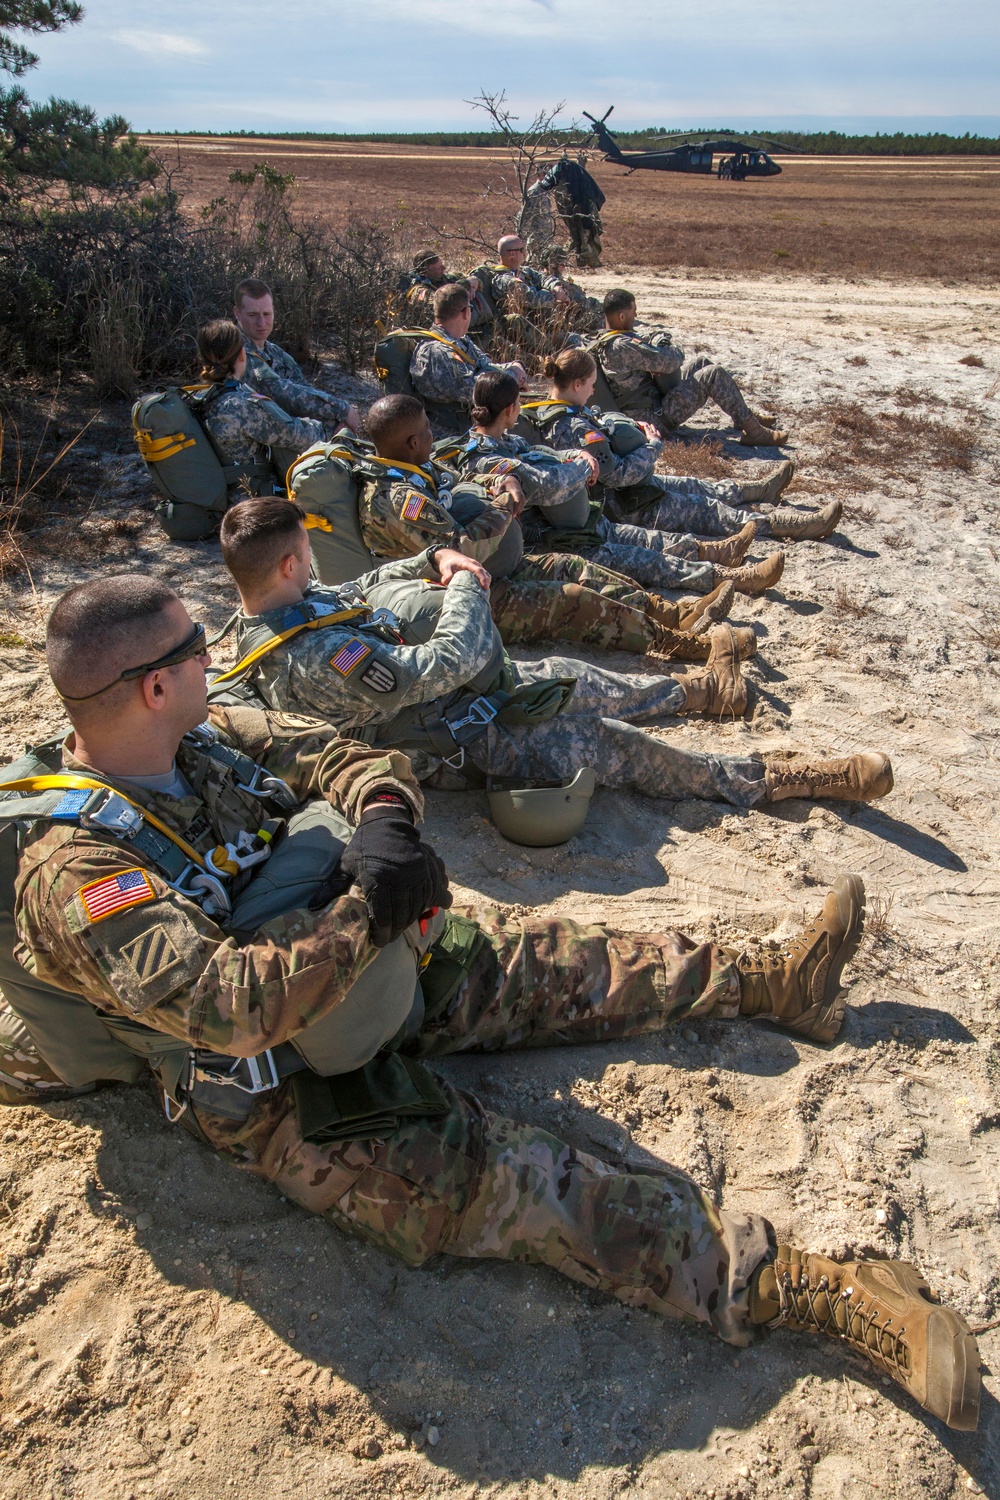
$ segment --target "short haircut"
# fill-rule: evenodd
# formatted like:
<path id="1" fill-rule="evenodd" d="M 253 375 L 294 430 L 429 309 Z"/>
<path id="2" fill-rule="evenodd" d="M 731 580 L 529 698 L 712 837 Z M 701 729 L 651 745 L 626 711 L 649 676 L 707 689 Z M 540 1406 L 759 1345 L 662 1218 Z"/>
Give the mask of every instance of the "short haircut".
<path id="1" fill-rule="evenodd" d="M 438 288 L 434 293 L 433 302 L 434 317 L 438 321 L 458 315 L 471 300 L 468 287 L 459 283 L 449 283 Z"/>
<path id="2" fill-rule="evenodd" d="M 636 298 L 628 289 L 618 288 L 609 291 L 605 294 L 602 305 L 605 315 L 618 313 L 636 305 Z"/>
<path id="3" fill-rule="evenodd" d="M 230 376 L 234 365 L 244 345 L 244 335 L 237 325 L 229 320 L 219 319 L 205 325 L 198 331 L 197 346 L 201 364 L 201 374 L 206 381 L 223 381 Z"/>
<path id="4" fill-rule="evenodd" d="M 518 398 L 520 389 L 517 379 L 510 371 L 497 368 L 482 372 L 475 381 L 471 415 L 473 422 L 481 426 L 490 426 L 498 416 Z"/>
<path id="5" fill-rule="evenodd" d="M 365 419 L 365 430 L 380 454 L 402 432 L 413 427 L 424 414 L 424 406 L 415 396 L 396 394 L 383 397 L 376 401 L 369 410 Z"/>
<path id="6" fill-rule="evenodd" d="M 564 389 L 579 380 L 585 380 L 596 372 L 596 361 L 590 352 L 583 348 L 567 348 L 545 360 L 543 372 L 546 378 L 553 382 L 558 389 Z"/>
<path id="7" fill-rule="evenodd" d="M 497 246 L 498 253 L 501 255 L 507 250 L 514 248 L 524 248 L 524 244 L 522 236 L 518 234 L 510 234 L 501 237 L 498 241 Z"/>
<path id="8" fill-rule="evenodd" d="M 414 255 L 412 264 L 415 271 L 419 272 L 425 269 L 437 261 L 442 259 L 440 252 L 432 249 L 425 249 Z"/>
<path id="9" fill-rule="evenodd" d="M 57 693 L 78 700 L 111 684 L 116 684 L 88 702 L 65 703 L 73 724 L 106 715 L 125 704 L 135 691 L 137 682 L 114 683 L 121 672 L 156 659 L 178 643 L 165 639 L 164 609 L 178 598 L 172 589 L 157 578 L 134 573 L 98 578 L 70 589 L 59 598 L 49 617 L 46 629 L 46 656 L 49 671 Z"/>
<path id="10" fill-rule="evenodd" d="M 234 303 L 236 307 L 240 307 L 244 299 L 258 300 L 266 296 L 273 296 L 271 289 L 263 280 L 256 278 L 245 278 L 237 284 L 234 294 Z"/>
<path id="11" fill-rule="evenodd" d="M 223 559 L 241 592 L 251 592 L 267 583 L 282 560 L 296 550 L 306 513 L 297 503 L 278 497 L 259 497 L 236 503 L 224 515 L 220 530 L 220 540 Z"/>

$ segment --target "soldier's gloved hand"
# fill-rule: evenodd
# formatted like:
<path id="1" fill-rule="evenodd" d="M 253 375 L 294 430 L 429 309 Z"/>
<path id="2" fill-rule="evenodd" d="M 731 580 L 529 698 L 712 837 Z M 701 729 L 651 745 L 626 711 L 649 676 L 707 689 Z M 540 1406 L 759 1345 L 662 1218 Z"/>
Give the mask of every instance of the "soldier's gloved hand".
<path id="1" fill-rule="evenodd" d="M 408 803 L 397 794 L 380 792 L 363 810 L 358 827 L 341 855 L 340 867 L 359 885 L 369 910 L 371 940 L 377 948 L 386 946 L 432 907 L 449 907 L 452 903 L 445 865 L 433 850 L 419 838 Z"/>

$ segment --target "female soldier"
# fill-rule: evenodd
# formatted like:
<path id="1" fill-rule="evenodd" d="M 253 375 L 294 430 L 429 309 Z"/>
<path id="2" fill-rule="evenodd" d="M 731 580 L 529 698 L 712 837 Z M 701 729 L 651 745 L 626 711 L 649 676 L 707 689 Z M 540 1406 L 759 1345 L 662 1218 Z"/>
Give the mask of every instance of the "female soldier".
<path id="1" fill-rule="evenodd" d="M 465 478 L 509 472 L 518 480 L 528 502 L 520 521 L 530 548 L 570 550 L 652 589 L 687 589 L 705 594 L 730 577 L 739 593 L 760 594 L 777 582 L 783 568 L 783 554 L 775 553 L 761 564 L 738 567 L 754 532 L 720 542 L 699 542 L 692 536 L 673 536 L 663 531 L 618 524 L 607 519 L 587 492 L 601 480 L 601 465 L 585 447 L 574 446 L 560 453 L 546 446 L 533 446 L 512 430 L 521 416 L 520 393 L 516 379 L 506 371 L 493 370 L 476 377 L 472 410 L 473 428 L 455 461 Z"/>
<path id="2" fill-rule="evenodd" d="M 603 413 L 589 407 L 597 379 L 597 363 L 585 348 L 571 348 L 547 359 L 543 370 L 549 382 L 548 401 L 531 404 L 529 416 L 544 432 L 546 440 L 556 450 L 585 448 L 600 463 L 605 514 L 612 520 L 650 528 L 715 537 L 753 534 L 750 525 L 773 538 L 818 539 L 831 535 L 840 518 L 843 506 L 837 500 L 814 512 L 771 506 L 792 476 L 793 466 L 786 460 L 767 478 L 741 485 L 733 481 L 705 481 L 689 476 L 658 476 L 652 472 L 664 445 L 654 426 Z M 625 435 L 621 429 L 629 429 L 627 442 L 612 441 Z M 632 447 L 628 453 L 614 451 L 616 447 Z"/>

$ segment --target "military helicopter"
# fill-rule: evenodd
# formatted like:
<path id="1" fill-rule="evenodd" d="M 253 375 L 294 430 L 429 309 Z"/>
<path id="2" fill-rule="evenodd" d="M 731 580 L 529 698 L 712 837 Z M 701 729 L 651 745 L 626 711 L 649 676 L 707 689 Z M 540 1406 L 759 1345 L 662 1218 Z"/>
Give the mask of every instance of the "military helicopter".
<path id="1" fill-rule="evenodd" d="M 593 134 L 605 160 L 625 167 L 629 173 L 639 169 L 711 175 L 715 153 L 732 152 L 720 161 L 717 174 L 720 179 L 739 181 L 749 177 L 767 177 L 781 174 L 782 168 L 760 146 L 747 144 L 730 134 L 725 138 L 681 139 L 684 134 L 679 132 L 670 138 L 676 142 L 664 149 L 646 151 L 622 150 L 605 124 L 614 106 L 599 120 L 584 110 L 584 117 L 591 122 Z M 793 153 L 800 149 L 767 140 L 768 145 Z"/>

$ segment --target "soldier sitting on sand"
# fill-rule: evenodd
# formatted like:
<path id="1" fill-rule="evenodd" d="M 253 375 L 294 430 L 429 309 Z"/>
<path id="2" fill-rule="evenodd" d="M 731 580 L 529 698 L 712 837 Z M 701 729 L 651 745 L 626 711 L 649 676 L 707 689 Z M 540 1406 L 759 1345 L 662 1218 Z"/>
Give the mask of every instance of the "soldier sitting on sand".
<path id="1" fill-rule="evenodd" d="M 414 389 L 424 402 L 436 437 L 464 432 L 468 426 L 476 376 L 484 371 L 496 369 L 510 370 L 521 389 L 527 386 L 527 373 L 519 362 L 495 365 L 469 335 L 472 313 L 468 289 L 460 284 L 449 284 L 438 288 L 433 297 L 434 319 L 432 330 L 439 337 L 421 342 L 414 351 L 410 366 L 410 378 Z"/>
<path id="2" fill-rule="evenodd" d="M 564 314 L 567 326 L 582 332 L 596 333 L 604 327 L 604 314 L 602 301 L 587 295 L 579 283 L 564 274 L 569 260 L 568 252 L 561 245 L 553 245 L 542 256 L 543 277 L 542 284 L 545 289 L 554 293 L 562 290 L 568 299 L 568 304 L 564 304 Z"/>
<path id="3" fill-rule="evenodd" d="M 58 790 L 14 799 L 26 832 L 15 883 L 19 959 L 31 972 L 34 1029 L 5 1004 L 0 1012 L 0 1063 L 5 1101 L 22 1105 L 59 1096 L 61 1062 L 83 1086 L 99 1080 L 111 1045 L 154 1068 L 171 1119 L 188 1112 L 202 1141 L 330 1223 L 417 1266 L 439 1254 L 540 1264 L 638 1309 L 699 1323 L 738 1348 L 781 1325 L 843 1341 L 931 1413 L 958 1429 L 975 1429 L 980 1398 L 979 1350 L 965 1320 L 936 1300 L 915 1266 L 891 1260 L 841 1261 L 787 1244 L 760 1214 L 723 1209 L 681 1170 L 606 1163 L 533 1126 L 496 1116 L 419 1061 L 458 1051 L 605 1041 L 661 1032 L 692 1017 L 768 1019 L 803 1036 L 835 1030 L 844 1006 L 840 974 L 862 939 L 865 894 L 859 876 L 840 877 L 813 924 L 765 961 L 672 931 L 633 934 L 559 918 L 506 918 L 494 910 L 450 912 L 445 866 L 418 834 L 423 800 L 404 757 L 342 740 L 323 723 L 250 710 L 207 710 L 205 634 L 164 583 L 129 574 L 74 588 L 56 604 L 46 631 L 48 665 L 73 725 L 61 755 L 67 782 L 96 787 L 82 802 Z M 291 826 L 303 813 L 328 831 L 332 869 L 305 881 Z M 80 816 L 89 804 L 132 810 L 129 824 Z M 266 888 L 251 920 L 239 913 L 259 882 Z M 185 867 L 203 881 L 178 879 L 172 855 L 184 852 Z M 285 848 L 285 878 L 267 876 Z"/>
<path id="4" fill-rule="evenodd" d="M 243 335 L 247 356 L 246 382 L 254 389 L 267 396 L 292 416 L 312 418 L 328 424 L 346 425 L 356 433 L 360 425 L 360 414 L 354 405 L 308 383 L 296 361 L 269 337 L 275 322 L 273 295 L 266 283 L 256 278 L 249 278 L 240 282 L 235 289 L 233 316 Z"/>
<path id="5" fill-rule="evenodd" d="M 607 292 L 603 302 L 606 330 L 592 346 L 621 412 L 652 423 L 666 436 L 711 400 L 715 402 L 741 430 L 743 446 L 777 446 L 787 441 L 788 434 L 766 425 L 765 420 L 751 411 L 731 374 L 705 355 L 685 356 L 666 330 L 648 325 L 636 326 L 637 312 L 634 294 L 621 288 Z"/>

